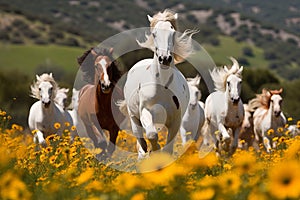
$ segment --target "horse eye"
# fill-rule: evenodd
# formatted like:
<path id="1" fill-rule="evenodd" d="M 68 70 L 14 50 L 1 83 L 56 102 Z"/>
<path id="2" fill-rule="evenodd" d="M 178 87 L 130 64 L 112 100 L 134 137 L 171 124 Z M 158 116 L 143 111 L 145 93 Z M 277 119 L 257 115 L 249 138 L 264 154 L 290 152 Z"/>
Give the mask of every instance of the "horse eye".
<path id="1" fill-rule="evenodd" d="M 173 25 L 172 27 L 171 25 L 171 29 L 174 29 Z"/>
<path id="2" fill-rule="evenodd" d="M 230 84 L 229 80 L 227 83 L 228 87 Z"/>
<path id="3" fill-rule="evenodd" d="M 41 88 L 39 88 L 39 91 L 41 91 Z"/>

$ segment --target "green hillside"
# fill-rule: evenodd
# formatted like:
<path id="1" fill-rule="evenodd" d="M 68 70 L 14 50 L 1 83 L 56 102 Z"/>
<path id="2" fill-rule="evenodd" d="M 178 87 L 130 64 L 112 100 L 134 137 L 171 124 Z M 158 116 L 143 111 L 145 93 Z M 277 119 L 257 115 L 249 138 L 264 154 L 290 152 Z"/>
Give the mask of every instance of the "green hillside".
<path id="1" fill-rule="evenodd" d="M 78 65 L 76 59 L 79 56 L 84 52 L 84 49 L 75 47 L 70 47 L 54 45 L 16 45 L 0 44 L 0 66 L 1 70 L 10 70 L 14 69 L 22 72 L 33 77 L 34 74 L 39 67 L 49 67 L 49 71 L 53 67 L 62 69 L 68 73 L 73 73 L 77 71 Z"/>

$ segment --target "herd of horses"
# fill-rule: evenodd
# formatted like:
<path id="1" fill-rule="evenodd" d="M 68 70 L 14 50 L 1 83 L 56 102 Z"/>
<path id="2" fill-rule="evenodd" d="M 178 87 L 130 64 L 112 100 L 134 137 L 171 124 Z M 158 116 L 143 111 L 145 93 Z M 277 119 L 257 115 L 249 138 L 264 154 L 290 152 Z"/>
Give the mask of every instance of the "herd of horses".
<path id="1" fill-rule="evenodd" d="M 84 134 L 90 138 L 95 146 L 103 149 L 102 154 L 110 157 L 114 151 L 119 128 L 113 114 L 113 110 L 120 111 L 121 118 L 130 122 L 132 132 L 137 139 L 137 146 L 138 158 L 144 158 L 149 151 L 162 150 L 172 154 L 175 137 L 179 132 L 183 144 L 190 140 L 197 140 L 202 137 L 202 146 L 214 147 L 219 155 L 223 152 L 232 155 L 238 147 L 240 139 L 245 141 L 240 148 L 247 148 L 256 144 L 263 144 L 268 153 L 274 146 L 272 138 L 281 134 L 276 130 L 286 124 L 286 118 L 281 110 L 282 96 L 281 98 L 282 89 L 276 90 L 269 90 L 265 89 L 247 104 L 243 104 L 241 97 L 240 99 L 243 69 L 234 58 L 230 58 L 233 63 L 231 67 L 216 67 L 209 73 L 215 85 L 215 91 L 208 96 L 205 102 L 200 102 L 201 92 L 198 88 L 201 78 L 198 74 L 195 78 L 185 78 L 174 65 L 183 61 L 189 56 L 193 54 L 192 40 L 191 38 L 195 31 L 185 31 L 182 35 L 177 34 L 177 15 L 169 10 L 165 10 L 156 14 L 152 17 L 148 16 L 151 33 L 145 37 L 148 39 L 144 42 L 137 41 L 141 47 L 151 49 L 154 53 L 152 58 L 142 60 L 136 63 L 128 72 L 124 87 L 120 88 L 117 84 L 122 75 L 113 57 L 113 49 L 102 49 L 92 48 L 85 52 L 78 60 L 82 77 L 87 83 L 79 90 L 73 89 L 72 102 L 68 109 L 65 104 L 68 89 L 59 88 L 52 75 L 48 74 L 37 75 L 36 80 L 31 87 L 32 96 L 39 100 L 32 105 L 29 114 L 28 122 L 30 130 L 35 130 L 34 141 L 39 144 L 46 145 L 44 138 L 51 134 L 57 134 L 61 135 L 66 126 L 74 125 L 77 129 L 72 132 L 72 137 Z M 158 142 L 158 131 L 165 127 L 168 131 L 165 147 L 161 147 Z M 114 99 L 113 91 L 119 94 L 120 99 Z M 270 129 L 274 129 L 274 134 L 267 134 Z M 104 129 L 110 133 L 108 137 L 104 133 Z M 62 124 L 56 128 L 53 124 L 58 123 Z M 150 142 L 151 148 L 147 144 L 146 139 Z"/>

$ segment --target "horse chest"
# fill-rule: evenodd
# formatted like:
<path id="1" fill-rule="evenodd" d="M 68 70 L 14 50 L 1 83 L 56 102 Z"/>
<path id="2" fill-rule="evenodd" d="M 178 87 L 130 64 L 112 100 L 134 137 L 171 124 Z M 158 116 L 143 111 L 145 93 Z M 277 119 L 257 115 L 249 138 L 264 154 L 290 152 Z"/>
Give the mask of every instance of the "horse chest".
<path id="1" fill-rule="evenodd" d="M 235 127 L 239 126 L 242 122 L 242 115 L 241 117 L 238 111 L 239 110 L 234 109 L 230 109 L 228 112 L 228 113 L 225 118 L 225 126 L 230 127 Z"/>

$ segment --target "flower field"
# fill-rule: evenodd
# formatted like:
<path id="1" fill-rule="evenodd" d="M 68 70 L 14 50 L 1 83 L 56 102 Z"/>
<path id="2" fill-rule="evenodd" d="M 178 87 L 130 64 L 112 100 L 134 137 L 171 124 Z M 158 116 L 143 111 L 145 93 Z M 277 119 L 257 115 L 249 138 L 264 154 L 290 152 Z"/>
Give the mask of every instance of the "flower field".
<path id="1" fill-rule="evenodd" d="M 89 141 L 83 138 L 76 138 L 72 143 L 69 133 L 72 128 L 65 130 L 63 136 L 52 135 L 46 138 L 48 146 L 41 149 L 33 142 L 32 135 L 24 133 L 23 127 L 15 124 L 8 126 L 10 118 L 5 111 L 0 111 L 0 199 L 104 199 L 130 199 L 134 200 L 153 199 L 228 199 L 232 200 L 237 199 L 300 199 L 300 136 L 292 137 L 288 131 L 284 132 L 283 137 L 273 139 L 277 141 L 277 147 L 269 154 L 262 149 L 256 152 L 252 147 L 248 151 L 239 150 L 230 158 L 217 158 L 213 152 L 200 159 L 197 149 L 197 143 L 192 143 L 182 148 L 185 152 L 182 156 L 170 165 L 164 168 L 160 168 L 173 159 L 170 155 L 159 153 L 154 153 L 147 159 L 140 161 L 132 172 L 123 172 L 110 167 L 113 163 L 102 164 L 94 156 L 101 149 L 88 150 L 85 145 Z M 134 138 L 124 131 L 120 131 L 117 143 L 120 146 L 136 148 Z M 139 171 L 153 171 L 146 173 L 133 173 Z M 177 150 L 180 145 L 176 145 Z"/>

